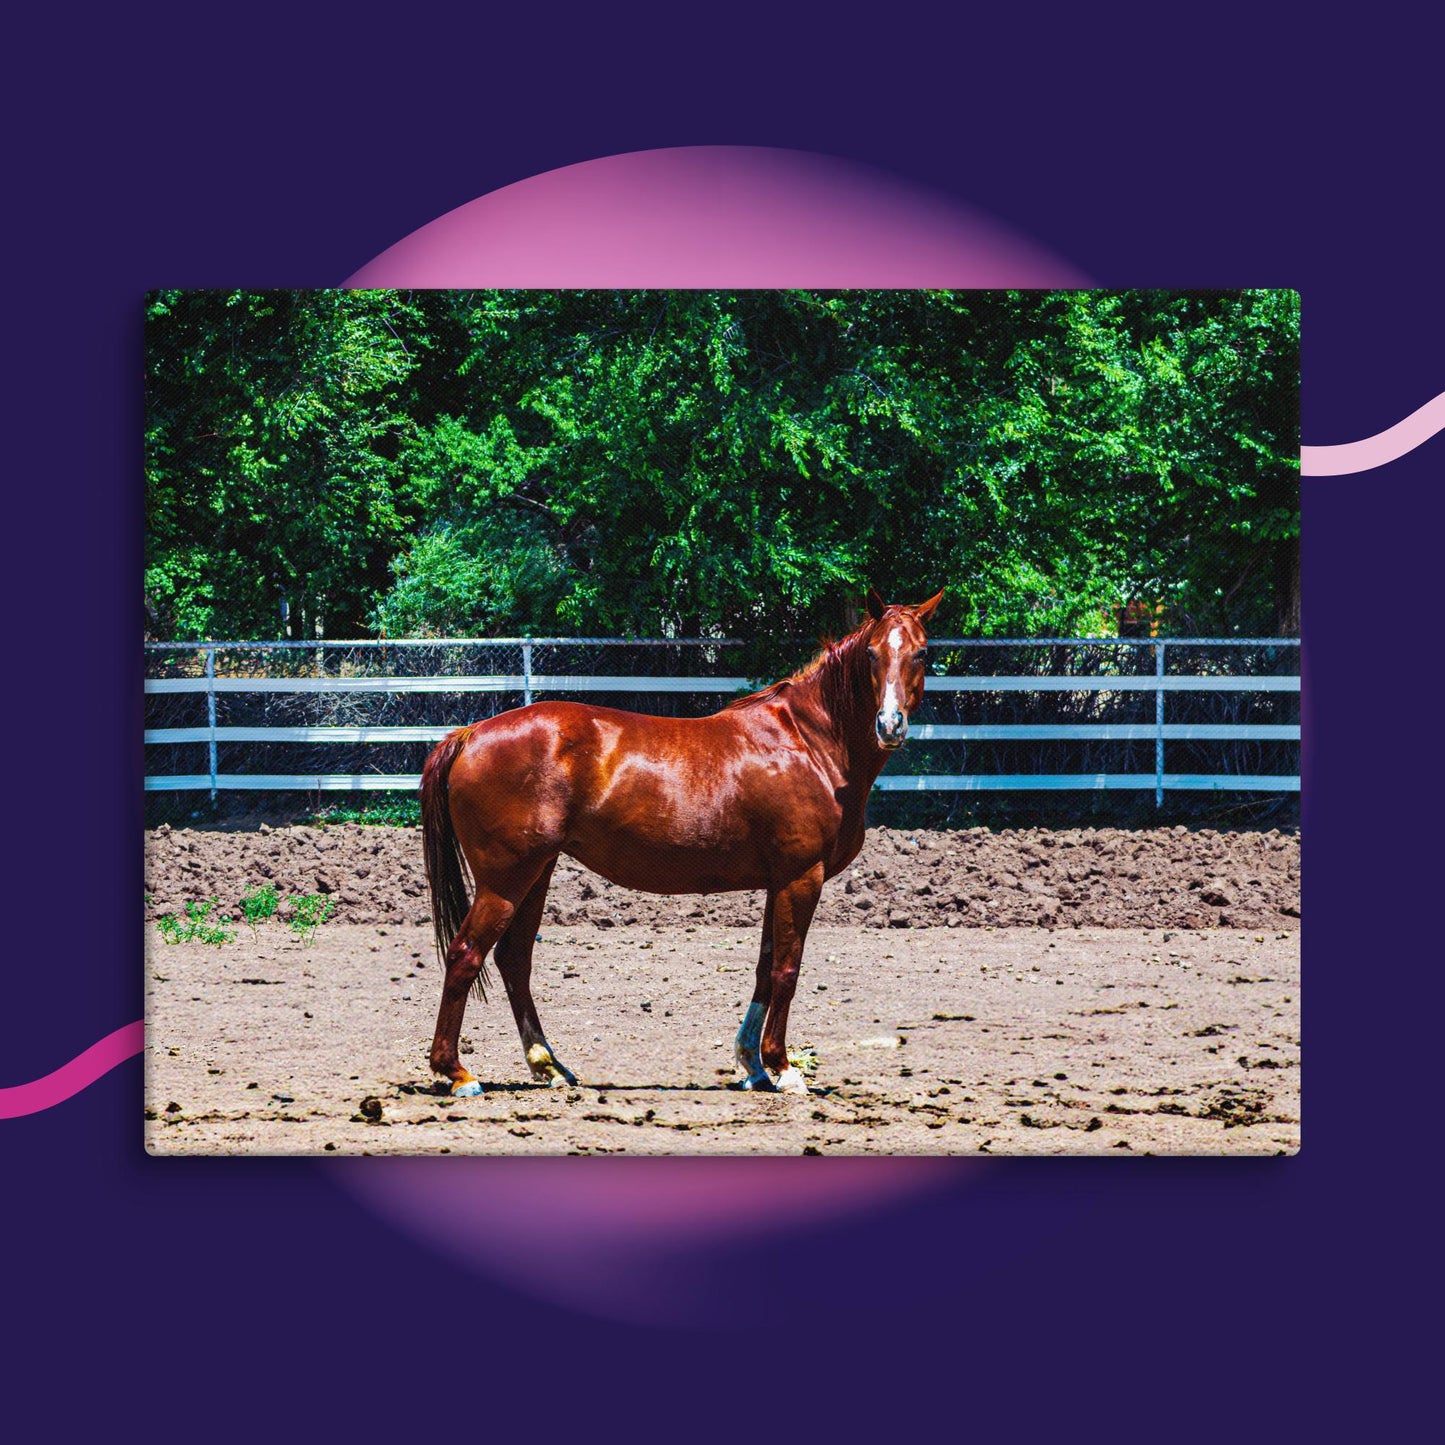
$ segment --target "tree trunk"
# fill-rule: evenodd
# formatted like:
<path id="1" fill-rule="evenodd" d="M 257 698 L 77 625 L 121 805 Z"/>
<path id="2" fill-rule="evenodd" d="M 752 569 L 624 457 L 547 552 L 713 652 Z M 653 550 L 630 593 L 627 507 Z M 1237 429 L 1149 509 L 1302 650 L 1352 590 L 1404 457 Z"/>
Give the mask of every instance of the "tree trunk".
<path id="1" fill-rule="evenodd" d="M 1296 537 L 1279 542 L 1275 550 L 1275 589 L 1276 635 L 1298 638 L 1301 634 L 1300 540 Z"/>

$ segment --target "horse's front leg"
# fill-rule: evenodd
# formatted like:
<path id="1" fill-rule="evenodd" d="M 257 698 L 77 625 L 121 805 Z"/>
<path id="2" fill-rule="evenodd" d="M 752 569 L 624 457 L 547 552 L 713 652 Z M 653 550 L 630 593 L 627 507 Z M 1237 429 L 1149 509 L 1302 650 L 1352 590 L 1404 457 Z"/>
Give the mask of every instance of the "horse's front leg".
<path id="1" fill-rule="evenodd" d="M 762 1061 L 760 1049 L 763 1026 L 772 992 L 772 969 L 774 953 L 773 931 L 774 925 L 774 894 L 769 892 L 765 906 L 754 994 L 735 1037 L 735 1059 L 744 1077 L 729 1086 L 736 1089 L 773 1091 L 775 1086 Z"/>
<path id="2" fill-rule="evenodd" d="M 824 868 L 821 862 L 806 874 L 778 890 L 774 898 L 771 991 L 761 1042 L 762 1064 L 776 1076 L 776 1088 L 784 1092 L 807 1094 L 809 1090 L 803 1074 L 787 1060 L 786 1031 L 789 1008 L 796 988 L 807 931 L 819 899 L 824 879 Z"/>

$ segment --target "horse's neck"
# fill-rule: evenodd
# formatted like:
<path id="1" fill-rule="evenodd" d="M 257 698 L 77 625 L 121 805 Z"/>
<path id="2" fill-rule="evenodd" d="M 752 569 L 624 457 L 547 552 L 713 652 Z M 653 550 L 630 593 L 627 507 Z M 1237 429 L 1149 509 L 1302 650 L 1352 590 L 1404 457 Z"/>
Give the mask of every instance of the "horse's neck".
<path id="1" fill-rule="evenodd" d="M 861 660 L 854 649 L 840 649 L 806 679 L 810 700 L 830 738 L 837 765 L 851 784 L 866 790 L 870 788 L 881 770 L 885 756 L 876 743 L 874 710 L 865 668 L 866 658 Z"/>

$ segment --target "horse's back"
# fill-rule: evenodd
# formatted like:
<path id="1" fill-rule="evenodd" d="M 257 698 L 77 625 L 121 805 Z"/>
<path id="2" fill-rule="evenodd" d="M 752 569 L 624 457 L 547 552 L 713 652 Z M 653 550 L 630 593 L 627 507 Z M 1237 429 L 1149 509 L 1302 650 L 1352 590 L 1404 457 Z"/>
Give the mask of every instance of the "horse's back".
<path id="1" fill-rule="evenodd" d="M 806 753 L 772 717 L 729 710 L 699 719 L 665 718 L 570 702 L 548 701 L 500 715 L 471 727 L 451 773 L 450 792 L 458 834 L 480 848 L 510 852 L 566 852 L 604 876 L 630 887 L 661 893 L 706 892 L 765 887 L 784 853 L 811 851 L 832 797 L 811 770 Z"/>

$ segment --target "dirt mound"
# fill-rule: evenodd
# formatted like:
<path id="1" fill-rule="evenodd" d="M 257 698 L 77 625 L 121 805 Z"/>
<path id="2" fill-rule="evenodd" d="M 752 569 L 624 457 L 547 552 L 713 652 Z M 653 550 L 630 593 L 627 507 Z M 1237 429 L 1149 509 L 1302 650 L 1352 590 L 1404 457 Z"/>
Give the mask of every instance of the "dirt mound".
<path id="1" fill-rule="evenodd" d="M 852 867 L 825 887 L 816 923 L 901 928 L 1038 925 L 1052 927 L 1297 928 L 1300 915 L 1300 842 L 1296 832 L 1227 832 L 1178 828 L 1134 831 L 1116 829 L 915 831 L 873 828 Z M 270 881 L 284 897 L 320 892 L 330 897 L 338 923 L 427 922 L 430 916 L 418 829 L 354 825 L 273 828 L 264 824 L 246 831 L 158 828 L 146 835 L 145 868 L 146 918 L 181 912 L 187 902 L 217 897 L 221 913 L 237 913 L 243 892 Z M 543 926 L 754 926 L 762 917 L 762 898 L 756 894 L 662 897 L 616 887 L 564 857 L 555 872 Z"/>

